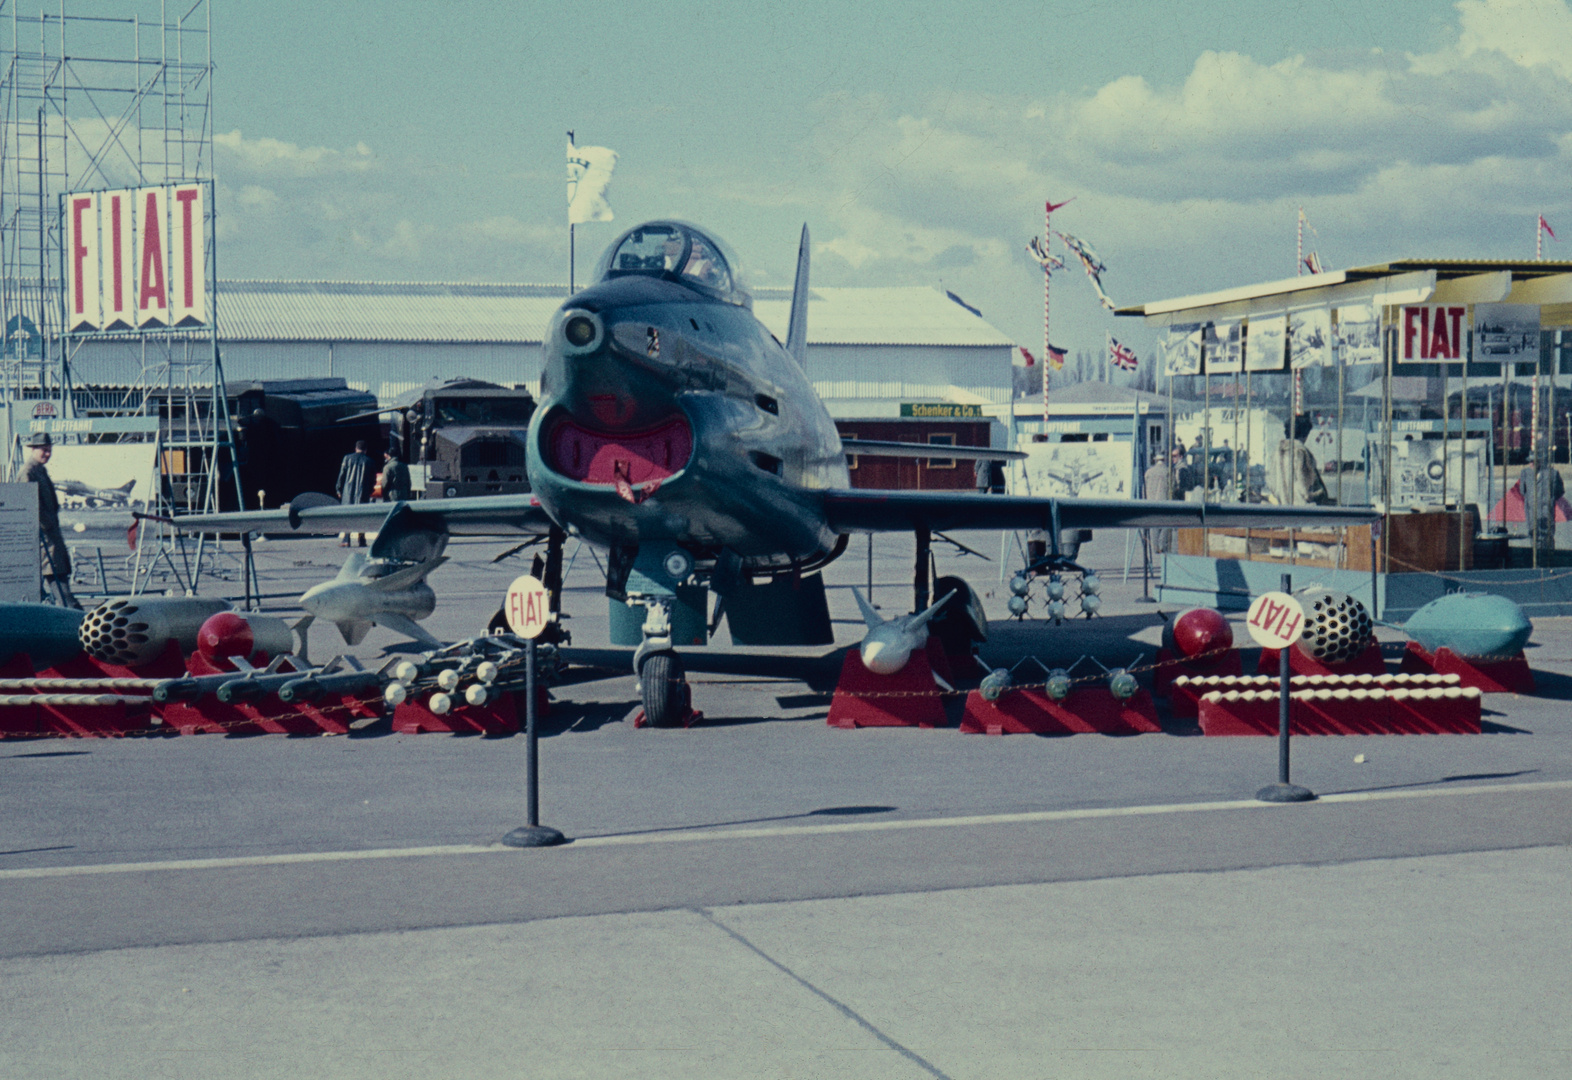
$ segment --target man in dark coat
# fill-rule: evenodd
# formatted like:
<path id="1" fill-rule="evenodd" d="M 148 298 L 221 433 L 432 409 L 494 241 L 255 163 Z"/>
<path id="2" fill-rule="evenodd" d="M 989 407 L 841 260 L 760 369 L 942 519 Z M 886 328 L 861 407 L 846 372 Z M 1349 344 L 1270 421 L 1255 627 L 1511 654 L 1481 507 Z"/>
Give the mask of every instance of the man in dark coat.
<path id="1" fill-rule="evenodd" d="M 360 504 L 368 501 L 373 483 L 372 463 L 366 452 L 367 445 L 364 439 L 356 442 L 354 451 L 344 456 L 335 486 L 335 494 L 342 505 Z M 353 535 L 361 548 L 366 546 L 365 533 L 358 533 Z M 348 532 L 341 535 L 341 546 L 349 546 L 351 537 Z"/>
<path id="2" fill-rule="evenodd" d="M 45 565 L 44 578 L 53 588 L 62 606 L 81 608 L 70 588 L 72 569 L 70 554 L 60 529 L 58 497 L 46 466 L 52 455 L 52 437 L 45 432 L 32 434 L 27 441 L 28 460 L 21 473 L 21 481 L 38 484 L 40 544 Z"/>
<path id="3" fill-rule="evenodd" d="M 391 502 L 408 501 L 411 496 L 411 479 L 408 467 L 390 450 L 385 453 L 385 463 L 382 475 L 383 500 Z"/>

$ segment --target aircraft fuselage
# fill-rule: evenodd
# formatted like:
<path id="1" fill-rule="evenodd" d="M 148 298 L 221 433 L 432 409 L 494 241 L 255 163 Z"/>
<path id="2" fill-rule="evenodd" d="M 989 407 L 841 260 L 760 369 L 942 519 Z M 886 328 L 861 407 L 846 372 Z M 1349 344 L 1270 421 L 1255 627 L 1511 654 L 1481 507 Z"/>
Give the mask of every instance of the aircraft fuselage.
<path id="1" fill-rule="evenodd" d="M 533 491 L 552 518 L 596 544 L 621 547 L 655 541 L 679 542 L 691 549 L 730 549 L 751 567 L 764 568 L 813 558 L 831 550 L 839 537 L 827 526 L 818 491 L 850 486 L 845 457 L 835 426 L 799 366 L 746 306 L 711 298 L 673 281 L 643 275 L 607 279 L 573 296 L 556 314 L 546 334 L 541 401 L 529 434 L 528 469 Z"/>

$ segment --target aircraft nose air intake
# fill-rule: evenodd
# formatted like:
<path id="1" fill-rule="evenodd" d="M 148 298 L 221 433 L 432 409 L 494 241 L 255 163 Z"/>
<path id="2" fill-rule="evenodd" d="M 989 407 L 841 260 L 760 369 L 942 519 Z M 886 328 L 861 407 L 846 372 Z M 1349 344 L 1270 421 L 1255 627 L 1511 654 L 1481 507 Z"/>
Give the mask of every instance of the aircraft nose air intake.
<path id="1" fill-rule="evenodd" d="M 675 417 L 655 427 L 636 432 L 611 432 L 595 430 L 571 419 L 561 420 L 551 433 L 549 444 L 552 467 L 561 475 L 579 482 L 619 488 L 656 484 L 684 468 L 692 452 L 693 442 L 692 432 L 684 418 Z"/>

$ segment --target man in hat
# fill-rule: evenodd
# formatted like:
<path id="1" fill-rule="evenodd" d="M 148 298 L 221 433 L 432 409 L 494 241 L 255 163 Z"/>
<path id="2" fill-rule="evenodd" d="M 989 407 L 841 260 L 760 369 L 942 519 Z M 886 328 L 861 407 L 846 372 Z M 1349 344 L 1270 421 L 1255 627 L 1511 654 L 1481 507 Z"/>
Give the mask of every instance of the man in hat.
<path id="1" fill-rule="evenodd" d="M 21 481 L 38 484 L 40 542 L 45 564 L 44 578 L 53 588 L 62 606 L 80 608 L 80 604 L 69 589 L 72 570 L 70 554 L 60 529 L 58 500 L 54 485 L 46 467 L 52 455 L 52 437 L 46 432 L 31 434 L 26 443 L 28 449 L 27 462 L 22 471 Z"/>

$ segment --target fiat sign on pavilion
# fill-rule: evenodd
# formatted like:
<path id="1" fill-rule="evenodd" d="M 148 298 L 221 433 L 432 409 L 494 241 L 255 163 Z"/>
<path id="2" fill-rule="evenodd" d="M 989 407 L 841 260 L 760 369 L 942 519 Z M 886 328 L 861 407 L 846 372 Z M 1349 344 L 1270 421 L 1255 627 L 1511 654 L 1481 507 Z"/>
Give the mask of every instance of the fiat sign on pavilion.
<path id="1" fill-rule="evenodd" d="M 209 324 L 206 243 L 208 232 L 209 192 L 206 182 L 133 189 L 65 194 L 62 199 L 66 323 L 68 331 L 173 329 L 205 326 Z"/>

